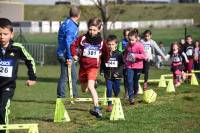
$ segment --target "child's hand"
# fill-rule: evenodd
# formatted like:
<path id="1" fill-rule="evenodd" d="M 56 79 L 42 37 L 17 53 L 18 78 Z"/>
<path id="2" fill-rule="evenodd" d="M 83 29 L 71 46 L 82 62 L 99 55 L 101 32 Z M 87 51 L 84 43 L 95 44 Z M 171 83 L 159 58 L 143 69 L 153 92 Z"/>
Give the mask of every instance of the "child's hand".
<path id="1" fill-rule="evenodd" d="M 31 80 L 27 80 L 26 83 L 27 86 L 31 86 L 37 83 L 35 82 L 37 81 Z"/>
<path id="2" fill-rule="evenodd" d="M 77 61 L 78 60 L 78 56 L 74 55 L 76 56 L 73 56 L 74 61 Z"/>
<path id="3" fill-rule="evenodd" d="M 67 59 L 66 62 L 67 65 L 71 65 L 72 63 L 70 62 L 73 62 L 69 59 Z"/>
<path id="4" fill-rule="evenodd" d="M 189 60 L 186 60 L 186 63 L 189 63 Z"/>

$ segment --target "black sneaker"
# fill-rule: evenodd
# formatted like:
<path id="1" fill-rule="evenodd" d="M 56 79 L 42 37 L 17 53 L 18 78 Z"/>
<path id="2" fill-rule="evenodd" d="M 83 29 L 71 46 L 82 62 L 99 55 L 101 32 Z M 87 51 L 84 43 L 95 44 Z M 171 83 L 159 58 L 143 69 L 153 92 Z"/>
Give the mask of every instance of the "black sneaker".
<path id="1" fill-rule="evenodd" d="M 101 114 L 100 110 L 96 110 L 92 109 L 90 110 L 90 114 L 96 116 L 96 118 L 102 118 L 102 112 Z"/>
<path id="2" fill-rule="evenodd" d="M 135 103 L 133 99 L 129 99 L 129 103 L 130 105 L 134 105 Z"/>

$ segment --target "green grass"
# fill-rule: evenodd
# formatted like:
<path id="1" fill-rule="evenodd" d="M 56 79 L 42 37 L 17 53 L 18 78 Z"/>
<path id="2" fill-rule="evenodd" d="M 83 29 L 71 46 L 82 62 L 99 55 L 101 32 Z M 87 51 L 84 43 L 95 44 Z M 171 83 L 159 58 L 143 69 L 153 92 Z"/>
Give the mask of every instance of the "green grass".
<path id="1" fill-rule="evenodd" d="M 157 42 L 161 41 L 166 45 L 164 46 L 169 46 L 172 42 L 177 41 L 179 41 L 180 38 L 184 38 L 185 30 L 185 28 L 183 27 L 181 28 L 176 28 L 158 29 L 154 29 L 156 28 L 151 29 L 153 34 L 153 39 L 157 41 Z M 52 44 L 57 45 L 57 34 L 55 33 L 51 33 L 47 34 L 24 34 L 24 36 L 26 39 L 28 43 L 39 43 Z M 187 27 L 187 34 L 188 34 L 192 35 L 194 40 L 200 40 L 200 27 Z M 116 34 L 120 40 L 123 37 L 122 30 L 115 30 L 113 31 L 109 31 L 110 34 Z M 140 33 L 141 33 L 146 29 L 139 29 Z M 16 32 L 15 39 L 18 35 Z"/>
<path id="2" fill-rule="evenodd" d="M 73 105 L 66 103 L 66 107 L 72 122 L 64 123 L 53 123 L 55 105 L 57 80 L 59 76 L 59 66 L 45 66 L 43 67 L 37 66 L 37 71 L 38 81 L 36 85 L 29 88 L 24 85 L 27 77 L 26 74 L 26 69 L 24 65 L 20 65 L 19 74 L 17 82 L 17 86 L 13 100 L 11 103 L 11 108 L 10 123 L 38 123 L 40 132 L 43 133 L 59 133 L 78 132 L 85 133 L 96 132 L 100 133 L 107 132 L 114 132 L 121 133 L 132 132 L 141 133 L 139 132 L 150 133 L 160 132 L 169 133 L 175 133 L 179 132 L 188 133 L 196 133 L 200 132 L 200 108 L 199 104 L 200 100 L 200 86 L 192 86 L 188 84 L 184 84 L 180 87 L 176 89 L 176 93 L 168 94 L 165 88 L 158 88 L 156 83 L 149 86 L 156 91 L 158 95 L 156 102 L 151 104 L 140 103 L 142 97 L 140 96 L 136 98 L 136 105 L 133 107 L 129 105 L 127 100 L 121 99 L 126 121 L 109 121 L 110 113 L 105 113 L 105 106 L 103 106 L 103 120 L 98 120 L 89 114 L 89 109 L 93 107 L 91 102 L 78 102 Z M 150 78 L 159 78 L 161 74 L 170 73 L 168 67 L 162 70 L 158 70 L 153 67 L 150 71 Z M 103 91 L 105 87 L 104 79 L 102 77 L 98 77 L 99 84 L 98 89 L 99 97 L 103 96 Z M 80 92 L 80 97 L 90 97 L 90 94 L 83 94 Z M 123 97 L 124 92 L 123 85 L 121 89 L 120 97 Z M 18 132 L 22 133 L 23 131 Z"/>
<path id="3" fill-rule="evenodd" d="M 109 5 L 110 19 L 110 20 L 114 21 L 118 20 L 123 21 L 129 21 L 148 20 L 152 20 L 171 19 L 189 19 L 193 18 L 196 24 L 200 24 L 200 5 L 198 4 L 134 4 L 128 5 L 124 4 L 122 5 Z M 61 21 L 62 20 L 66 17 L 68 16 L 69 6 L 65 5 L 51 6 L 40 6 L 26 5 L 24 11 L 25 15 L 25 20 L 57 20 Z M 92 16 L 100 16 L 100 13 L 96 7 L 86 6 L 82 6 L 80 7 L 82 12 L 81 20 L 87 20 Z M 121 9 L 120 15 L 116 18 L 116 14 L 119 14 L 119 9 Z"/>

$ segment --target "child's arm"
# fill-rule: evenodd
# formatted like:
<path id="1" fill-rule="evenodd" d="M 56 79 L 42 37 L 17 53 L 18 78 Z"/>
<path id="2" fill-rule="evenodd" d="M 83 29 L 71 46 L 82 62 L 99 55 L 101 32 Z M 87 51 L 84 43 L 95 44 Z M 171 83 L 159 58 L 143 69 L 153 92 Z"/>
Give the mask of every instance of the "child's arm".
<path id="1" fill-rule="evenodd" d="M 102 56 L 106 57 L 105 58 L 105 62 L 107 62 L 109 60 L 110 56 L 110 51 L 106 45 L 107 45 L 106 42 L 103 42 L 102 52 Z"/>
<path id="2" fill-rule="evenodd" d="M 184 53 L 186 52 L 182 52 L 182 56 L 183 56 L 187 64 L 189 61 L 186 54 Z"/>
<path id="3" fill-rule="evenodd" d="M 168 59 L 169 61 L 170 55 L 170 54 L 167 54 L 165 57 L 166 62 Z"/>
<path id="4" fill-rule="evenodd" d="M 70 48 L 71 52 L 71 54 L 74 60 L 77 61 L 78 60 L 77 49 L 79 45 L 81 40 L 84 36 L 77 38 L 72 44 Z"/>
<path id="5" fill-rule="evenodd" d="M 164 58 L 165 58 L 165 55 L 159 47 L 156 42 L 152 40 L 152 46 L 158 53 L 160 55 Z"/>
<path id="6" fill-rule="evenodd" d="M 16 45 L 20 48 L 20 59 L 24 60 L 26 65 L 28 69 L 28 72 L 29 80 L 26 81 L 26 85 L 29 86 L 34 85 L 36 82 L 36 69 L 34 59 L 32 57 L 21 44 L 17 44 L 15 42 L 15 46 Z"/>
<path id="7" fill-rule="evenodd" d="M 146 59 L 147 57 L 144 51 L 144 46 L 141 44 L 139 47 L 139 53 L 134 53 L 134 55 L 133 55 L 135 59 Z"/>
<path id="8" fill-rule="evenodd" d="M 118 48 L 117 49 L 121 52 L 123 52 L 122 45 L 122 41 L 118 44 Z"/>

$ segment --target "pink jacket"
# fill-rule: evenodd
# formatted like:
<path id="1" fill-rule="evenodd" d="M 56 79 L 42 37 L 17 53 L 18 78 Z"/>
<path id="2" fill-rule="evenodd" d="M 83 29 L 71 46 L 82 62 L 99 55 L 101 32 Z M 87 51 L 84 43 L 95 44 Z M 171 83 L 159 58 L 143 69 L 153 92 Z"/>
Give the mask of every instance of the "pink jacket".
<path id="1" fill-rule="evenodd" d="M 124 61 L 125 59 L 125 66 L 126 68 L 137 69 L 142 69 L 143 67 L 143 60 L 147 58 L 144 51 L 144 47 L 142 43 L 138 42 L 137 42 L 133 44 L 128 44 L 125 50 Z"/>

